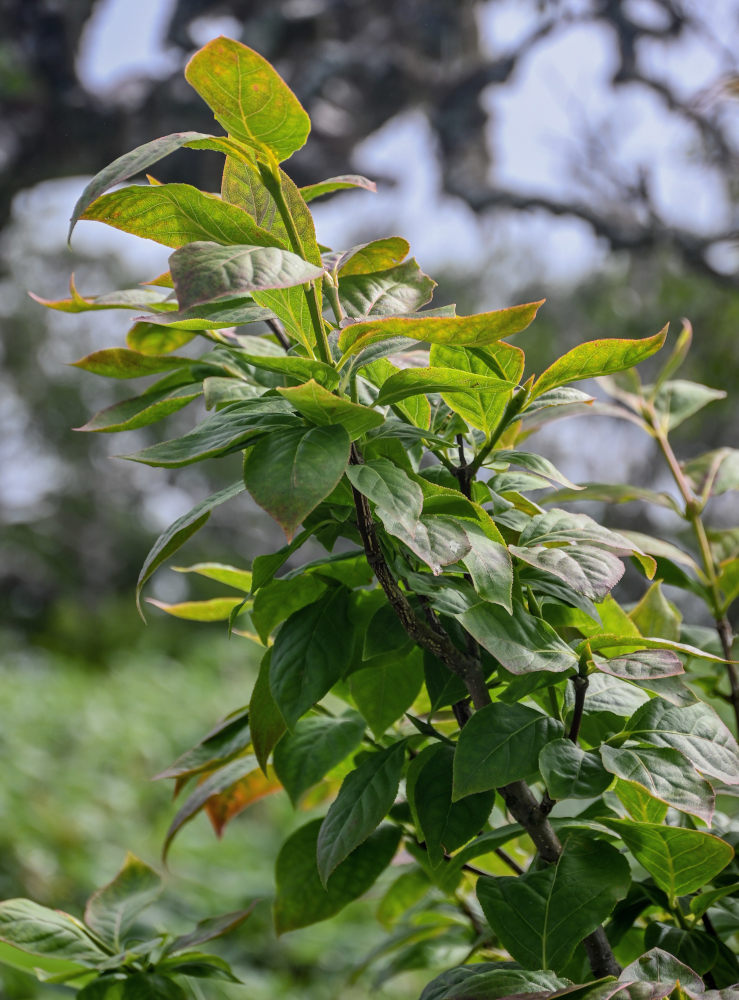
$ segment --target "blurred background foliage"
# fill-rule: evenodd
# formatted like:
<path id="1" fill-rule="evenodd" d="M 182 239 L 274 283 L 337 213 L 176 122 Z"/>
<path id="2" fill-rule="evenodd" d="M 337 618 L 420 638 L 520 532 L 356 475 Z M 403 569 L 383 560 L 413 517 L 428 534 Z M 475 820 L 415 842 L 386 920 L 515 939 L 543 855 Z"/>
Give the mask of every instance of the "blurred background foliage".
<path id="1" fill-rule="evenodd" d="M 735 441 L 739 417 L 737 162 L 739 135 L 737 0 L 360 0 L 33 0 L 0 0 L 0 319 L 2 323 L 0 538 L 0 701 L 5 771 L 1 789 L 0 895 L 23 895 L 74 910 L 95 886 L 113 875 L 127 847 L 153 862 L 173 812 L 166 788 L 147 780 L 248 696 L 255 656 L 248 641 L 228 641 L 219 627 L 175 623 L 156 615 L 145 629 L 133 610 L 133 587 L 142 560 L 157 533 L 200 498 L 239 475 L 237 456 L 222 461 L 218 480 L 196 470 L 155 470 L 110 459 L 149 442 L 147 429 L 130 433 L 125 450 L 102 435 L 71 433 L 92 412 L 131 393 L 119 384 L 104 385 L 65 365 L 93 349 L 124 340 L 120 319 L 101 312 L 79 316 L 44 311 L 25 295 L 28 288 L 47 298 L 63 297 L 71 270 L 83 295 L 149 279 L 167 267 L 163 249 L 81 223 L 72 251 L 65 247 L 66 220 L 86 177 L 137 143 L 184 128 L 211 132 L 210 114 L 181 76 L 190 52 L 220 32 L 237 37 L 273 62 L 302 100 L 315 123 L 309 143 L 287 166 L 299 184 L 355 169 L 378 179 L 378 195 L 351 194 L 315 204 L 319 235 L 326 244 L 345 246 L 395 232 L 411 237 L 413 252 L 438 281 L 437 304 L 456 300 L 461 313 L 547 296 L 547 307 L 520 340 L 534 371 L 577 342 L 603 336 L 645 337 L 686 315 L 695 329 L 694 349 L 681 375 L 730 392 L 674 434 L 683 458 Z M 268 926 L 275 828 L 298 823 L 286 802 L 278 795 L 257 804 L 217 842 L 202 816 L 187 829 L 172 856 L 172 889 L 160 916 L 169 922 L 238 907 L 257 894 L 266 897 L 234 944 L 237 966 L 256 997 L 303 990 L 312 996 L 368 995 L 369 979 L 347 987 L 350 969 L 379 937 L 369 915 L 375 903 L 356 903 L 339 920 L 274 940 Z M 652 449 L 630 426 L 602 418 L 560 424 L 535 442 L 571 477 L 670 488 Z M 278 540 L 266 515 L 252 506 L 228 506 L 189 545 L 187 562 L 205 557 L 243 564 Z M 183 150 L 159 166 L 156 177 L 217 190 L 219 158 Z M 672 521 L 648 525 L 638 504 L 591 512 L 638 530 L 676 531 Z M 164 570 L 151 591 L 167 601 L 183 596 L 183 577 Z M 4 997 L 35 997 L 30 979 L 6 979 Z M 192 419 L 187 413 L 169 418 L 172 436 Z M 409 983 L 401 977 L 382 988 L 408 995 Z M 717 502 L 712 516 L 719 522 L 731 512 Z"/>

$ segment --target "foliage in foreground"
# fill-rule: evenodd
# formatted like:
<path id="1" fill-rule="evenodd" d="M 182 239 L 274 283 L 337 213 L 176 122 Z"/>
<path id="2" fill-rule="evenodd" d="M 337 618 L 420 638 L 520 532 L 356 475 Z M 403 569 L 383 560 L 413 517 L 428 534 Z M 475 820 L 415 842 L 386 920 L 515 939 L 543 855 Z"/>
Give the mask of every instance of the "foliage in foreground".
<path id="1" fill-rule="evenodd" d="M 736 529 L 708 533 L 701 514 L 711 496 L 739 486 L 738 452 L 726 448 L 681 467 L 670 448 L 669 431 L 721 393 L 673 377 L 690 346 L 685 328 L 653 384 L 643 387 L 632 369 L 663 347 L 666 331 L 642 340 L 604 340 L 580 345 L 527 378 L 523 352 L 507 340 L 532 323 L 541 302 L 463 318 L 450 307 L 426 309 L 434 287 L 397 236 L 337 252 L 318 245 L 307 201 L 344 187 L 373 187 L 365 178 L 341 177 L 298 190 L 278 165 L 306 141 L 310 121 L 292 93 L 256 52 L 221 38 L 194 55 L 185 73 L 229 135 L 178 133 L 133 150 L 96 176 L 81 196 L 72 219 L 95 219 L 173 247 L 169 271 L 141 289 L 45 304 L 70 311 L 121 308 L 139 312 L 124 347 L 98 351 L 76 364 L 114 379 L 161 375 L 143 394 L 94 415 L 83 429 L 107 433 L 149 425 L 201 398 L 212 413 L 189 433 L 125 457 L 167 469 L 243 451 L 243 478 L 198 505 L 160 536 L 142 568 L 138 589 L 207 519 L 215 507 L 248 492 L 284 529 L 288 544 L 242 568 L 206 562 L 186 568 L 229 587 L 234 595 L 159 607 L 178 617 L 217 622 L 265 647 L 252 697 L 160 775 L 192 789 L 171 824 L 164 853 L 183 824 L 205 808 L 218 829 L 257 798 L 281 785 L 294 803 L 332 799 L 324 817 L 305 824 L 286 840 L 276 862 L 275 926 L 282 934 L 330 917 L 367 890 L 395 859 L 398 871 L 377 912 L 387 929 L 386 974 L 459 962 L 428 984 L 423 999 L 522 995 L 588 997 L 737 996 L 737 827 L 715 799 L 739 783 L 738 745 L 707 700 L 724 694 L 738 707 L 728 611 L 739 590 Z M 246 915 L 215 918 L 184 941 L 162 934 L 142 942 L 134 920 L 154 885 L 154 873 L 134 859 L 89 905 L 84 923 L 21 899 L 0 904 L 1 957 L 79 986 L 81 998 L 182 997 L 189 977 L 230 975 L 218 958 L 188 952 Z M 620 484 L 577 487 L 523 443 L 549 420 L 601 411 L 633 419 L 657 440 L 684 501 Z M 656 539 L 608 530 L 590 518 L 527 495 L 562 486 L 549 500 L 638 498 L 681 514 L 695 535 L 701 562 Z M 181 146 L 219 150 L 226 156 L 221 197 L 181 184 L 112 188 Z M 700 596 L 712 613 L 721 646 L 714 652 L 704 630 L 687 628 L 661 589 L 662 582 Z M 636 608 L 623 609 L 611 594 L 623 573 L 628 558 L 650 582 Z M 309 538 L 325 546 L 327 556 L 278 575 Z M 571 383 L 599 376 L 617 402 L 602 405 Z M 197 359 L 174 353 L 198 335 L 210 345 Z"/>

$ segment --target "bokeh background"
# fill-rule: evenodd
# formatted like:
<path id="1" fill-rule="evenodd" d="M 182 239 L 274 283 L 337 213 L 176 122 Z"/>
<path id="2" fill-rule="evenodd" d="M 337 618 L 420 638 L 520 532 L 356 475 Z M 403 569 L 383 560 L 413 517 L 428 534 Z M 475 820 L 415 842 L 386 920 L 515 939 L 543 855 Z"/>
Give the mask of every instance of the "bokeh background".
<path id="1" fill-rule="evenodd" d="M 643 337 L 688 316 L 696 336 L 683 376 L 730 392 L 675 434 L 681 458 L 737 440 L 739 354 L 739 176 L 739 0 L 189 0 L 0 0 L 0 522 L 0 747 L 4 764 L 0 792 L 0 897 L 23 895 L 76 912 L 92 888 L 111 877 L 128 848 L 154 863 L 173 810 L 168 787 L 148 780 L 248 696 L 258 651 L 245 640 L 227 640 L 221 627 L 174 622 L 154 614 L 145 628 L 134 611 L 133 588 L 140 564 L 157 533 L 198 500 L 239 474 L 235 455 L 211 469 L 154 470 L 111 457 L 150 442 L 147 429 L 118 438 L 72 432 L 90 413 L 131 393 L 66 366 L 91 350 L 123 342 L 126 321 L 112 313 L 69 315 L 43 310 L 26 293 L 63 297 L 72 271 L 83 295 L 142 282 L 166 269 L 166 249 L 87 222 L 79 224 L 71 250 L 65 245 L 66 221 L 86 179 L 121 153 L 149 139 L 182 129 L 212 131 L 211 113 L 183 80 L 182 67 L 192 51 L 220 33 L 240 39 L 274 63 L 312 115 L 313 135 L 287 168 L 299 184 L 354 170 L 378 180 L 378 194 L 349 193 L 314 204 L 320 240 L 337 248 L 396 233 L 408 236 L 419 263 L 439 281 L 436 304 L 456 301 L 461 313 L 548 297 L 537 323 L 519 338 L 535 371 L 579 341 L 602 336 Z M 168 892 L 154 919 L 169 926 L 240 906 L 258 894 L 265 899 L 228 951 L 253 996 L 363 997 L 379 987 L 389 996 L 413 995 L 412 972 L 394 967 L 391 952 L 365 973 L 357 965 L 381 935 L 371 919 L 377 897 L 354 905 L 338 920 L 275 940 L 268 925 L 273 860 L 282 832 L 306 820 L 276 795 L 234 821 L 219 844 L 202 816 L 185 829 L 172 852 Z M 671 488 L 647 440 L 629 425 L 602 419 L 559 423 L 534 443 L 571 477 Z M 185 563 L 206 557 L 243 565 L 278 541 L 264 512 L 244 505 L 220 510 L 186 550 Z M 156 167 L 156 178 L 218 189 L 220 157 L 184 149 Z M 638 503 L 590 511 L 617 524 L 673 537 L 680 526 L 667 518 L 653 524 Z M 2 972 L 0 996 L 13 1000 L 66 994 Z M 165 601 L 200 592 L 181 575 L 163 569 L 150 591 Z M 711 510 L 716 522 L 737 523 L 729 500 Z M 207 997 L 247 995 L 209 985 Z M 172 436 L 193 417 L 170 417 Z"/>

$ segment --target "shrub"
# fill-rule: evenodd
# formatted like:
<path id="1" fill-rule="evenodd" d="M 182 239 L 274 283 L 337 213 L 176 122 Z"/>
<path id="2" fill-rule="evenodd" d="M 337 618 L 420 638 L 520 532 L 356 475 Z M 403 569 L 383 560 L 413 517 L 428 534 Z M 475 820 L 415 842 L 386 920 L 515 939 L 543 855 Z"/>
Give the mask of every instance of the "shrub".
<path id="1" fill-rule="evenodd" d="M 275 926 L 281 934 L 331 917 L 366 891 L 393 862 L 398 872 L 380 901 L 377 916 L 388 929 L 385 975 L 457 961 L 428 984 L 423 999 L 566 995 L 581 998 L 692 996 L 736 983 L 739 889 L 731 797 L 715 812 L 715 796 L 739 782 L 738 745 L 712 706 L 730 682 L 729 700 L 739 705 L 727 611 L 739 591 L 736 528 L 709 533 L 701 517 L 709 497 L 739 486 L 737 452 L 726 448 L 681 466 L 670 447 L 668 432 L 719 393 L 672 377 L 688 351 L 691 330 L 686 325 L 652 385 L 642 386 L 633 367 L 661 350 L 667 330 L 641 340 L 606 339 L 580 345 L 527 378 L 523 351 L 508 341 L 534 321 L 540 301 L 468 317 L 428 305 L 435 285 L 395 236 L 336 252 L 319 246 L 307 202 L 343 188 L 373 188 L 364 177 L 343 176 L 298 189 L 279 165 L 304 144 L 311 123 L 296 98 L 263 58 L 236 42 L 218 38 L 194 55 L 185 72 L 228 135 L 179 133 L 148 143 L 115 161 L 88 184 L 71 219 L 95 219 L 173 248 L 168 272 L 143 287 L 92 298 L 79 295 L 45 305 L 69 311 L 116 308 L 138 312 L 124 347 L 97 351 L 75 364 L 113 379 L 160 375 L 143 393 L 94 415 L 83 429 L 108 433 L 142 427 L 202 399 L 210 414 L 190 431 L 125 457 L 168 469 L 243 452 L 243 478 L 196 505 L 158 538 L 142 569 L 137 590 L 224 503 L 242 503 L 244 490 L 279 523 L 287 539 L 282 549 L 255 557 L 250 569 L 213 562 L 186 567 L 229 588 L 230 595 L 157 606 L 177 617 L 218 622 L 264 648 L 249 707 L 237 709 L 161 775 L 191 789 L 171 824 L 164 853 L 182 825 L 205 808 L 218 828 L 266 792 L 282 786 L 294 803 L 331 801 L 323 817 L 304 824 L 283 843 L 276 865 Z M 135 922 L 159 884 L 153 871 L 132 857 L 112 883 L 92 897 L 83 922 L 20 899 L 0 904 L 0 957 L 77 986 L 81 998 L 182 997 L 191 977 L 229 977 L 228 966 L 199 946 L 247 917 L 246 911 L 207 921 L 191 935 L 142 937 Z M 658 442 L 682 499 L 621 484 L 572 485 L 549 460 L 524 448 L 527 437 L 550 420 L 615 412 L 641 425 Z M 701 566 L 674 544 L 604 527 L 590 517 L 555 506 L 578 498 L 655 503 L 682 516 L 697 540 Z M 226 154 L 221 197 L 181 184 L 115 187 L 182 146 Z M 662 590 L 663 583 L 703 598 L 715 621 L 720 647 L 706 629 L 688 628 Z M 626 559 L 650 582 L 635 608 L 623 608 L 613 596 Z M 600 376 L 616 403 L 601 404 L 572 383 Z M 309 538 L 327 554 L 284 572 Z M 198 358 L 175 353 L 197 336 L 208 342 Z M 562 487 L 538 502 L 528 493 Z"/>

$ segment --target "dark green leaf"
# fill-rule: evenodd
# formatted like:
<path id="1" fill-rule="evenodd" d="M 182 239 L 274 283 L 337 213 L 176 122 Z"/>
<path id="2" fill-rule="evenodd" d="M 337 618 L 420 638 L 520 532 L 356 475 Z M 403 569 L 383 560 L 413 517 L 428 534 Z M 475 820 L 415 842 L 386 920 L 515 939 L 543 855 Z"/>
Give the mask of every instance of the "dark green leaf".
<path id="1" fill-rule="evenodd" d="M 558 970 L 563 968 L 580 941 L 597 928 L 609 914 L 618 900 L 625 896 L 630 882 L 629 866 L 626 860 L 617 850 L 601 840 L 593 840 L 580 835 L 571 835 L 564 845 L 563 852 L 557 863 L 539 871 L 529 872 L 517 877 L 479 878 L 477 885 L 477 895 L 488 922 L 513 957 L 525 967 Z"/>
<path id="2" fill-rule="evenodd" d="M 622 780 L 638 784 L 652 796 L 679 810 L 701 818 L 710 826 L 713 814 L 715 798 L 711 785 L 697 774 L 686 757 L 676 750 L 668 748 L 634 747 L 615 748 L 604 745 L 599 749 L 605 769 Z"/>
<path id="3" fill-rule="evenodd" d="M 454 801 L 477 792 L 487 791 L 527 777 L 537 772 L 540 752 L 548 742 L 561 736 L 563 731 L 561 723 L 531 708 L 518 704 L 509 705 L 496 702 L 477 711 L 461 731 L 454 760 Z"/>
<path id="4" fill-rule="evenodd" d="M 272 650 L 268 649 L 262 659 L 258 676 L 252 694 L 249 708 L 250 712 L 251 736 L 255 755 L 264 774 L 267 775 L 267 764 L 269 756 L 286 730 L 285 722 L 271 692 L 269 679 Z"/>
<path id="5" fill-rule="evenodd" d="M 399 657 L 398 652 L 378 657 L 372 664 L 351 674 L 347 681 L 350 693 L 358 709 L 378 738 L 413 704 L 420 691 L 423 680 L 422 658 L 419 650 L 415 649 Z"/>
<path id="6" fill-rule="evenodd" d="M 365 729 L 364 720 L 354 712 L 349 712 L 339 717 L 316 716 L 301 719 L 297 722 L 293 731 L 285 734 L 275 748 L 274 755 L 275 771 L 294 805 L 297 805 L 303 793 L 319 781 L 334 767 L 340 763 L 360 745 Z"/>
<path id="7" fill-rule="evenodd" d="M 156 775 L 153 780 L 189 777 L 225 763 L 246 749 L 250 745 L 251 737 L 248 719 L 248 710 L 242 709 L 228 716 L 191 749 L 182 754 L 172 765 Z"/>
<path id="8" fill-rule="evenodd" d="M 132 854 L 128 853 L 124 864 L 113 880 L 93 894 L 87 902 L 84 919 L 89 928 L 116 951 L 122 950 L 127 934 L 140 912 L 151 904 L 160 894 L 162 887 L 161 878 L 155 871 Z"/>
<path id="9" fill-rule="evenodd" d="M 704 991 L 704 984 L 694 971 L 660 948 L 653 948 L 624 968 L 619 978 L 620 982 L 673 983 L 679 982 L 683 988 L 700 992 Z"/>
<path id="10" fill-rule="evenodd" d="M 332 873 L 377 827 L 390 809 L 396 797 L 405 759 L 405 742 L 401 741 L 388 748 L 368 755 L 361 762 L 344 780 L 338 795 L 322 823 L 317 842 L 317 865 L 322 884 L 326 886 Z"/>
<path id="11" fill-rule="evenodd" d="M 601 821 L 616 832 L 631 852 L 672 900 L 696 891 L 710 881 L 729 864 L 735 854 L 732 847 L 726 842 L 711 834 L 701 831 L 650 823 L 636 823 L 632 821 L 606 818 Z"/>
<path id="12" fill-rule="evenodd" d="M 296 420 L 282 400 L 271 398 L 266 400 L 256 399 L 232 404 L 209 417 L 183 436 L 152 445 L 136 453 L 119 457 L 153 466 L 174 468 L 237 451 L 243 449 L 250 438 L 279 428 L 280 437 L 284 436 L 290 440 L 305 432 L 302 428 L 295 426 Z"/>
<path id="13" fill-rule="evenodd" d="M 495 793 L 493 789 L 476 794 L 468 795 L 460 801 L 452 801 L 454 748 L 446 745 L 437 745 L 416 777 L 413 789 L 413 803 L 431 863 L 435 868 L 443 862 L 445 853 L 450 853 L 468 842 L 485 826 L 493 806 Z"/>
<path id="14" fill-rule="evenodd" d="M 187 951 L 211 940 L 223 936 L 242 924 L 250 915 L 254 907 L 255 902 L 247 909 L 229 913 L 216 917 L 208 918 L 198 923 L 193 931 L 187 934 L 176 937 L 167 945 L 166 954 L 172 955 Z"/>
<path id="15" fill-rule="evenodd" d="M 368 890 L 392 860 L 400 840 L 400 829 L 386 824 L 374 832 L 339 865 L 324 886 L 319 877 L 316 861 L 317 840 L 322 821 L 317 818 L 292 834 L 282 847 L 276 863 L 276 877 L 277 891 L 274 906 L 275 927 L 278 935 L 331 917 Z"/>
<path id="16" fill-rule="evenodd" d="M 720 779 L 728 784 L 739 784 L 739 749 L 734 738 L 712 709 L 702 702 L 683 707 L 676 707 L 660 698 L 653 698 L 639 709 L 624 727 L 631 738 L 660 747 L 668 747 L 681 752 L 700 773 Z"/>
<path id="17" fill-rule="evenodd" d="M 477 962 L 448 970 L 435 978 L 427 985 L 421 995 L 420 1000 L 457 1000 L 463 998 L 478 1000 L 507 1000 L 512 997 L 524 997 L 528 995 L 542 997 L 566 987 L 569 981 L 557 978 L 550 972 L 533 972 L 501 967 L 501 963 Z"/>
<path id="18" fill-rule="evenodd" d="M 222 300 L 236 298 L 247 293 L 268 289 L 279 289 L 302 284 L 319 278 L 323 271 L 290 251 L 269 246 L 239 244 L 226 246 L 206 241 L 195 241 L 183 246 L 171 255 L 169 261 L 173 280 L 181 308 L 190 310 Z"/>
<path id="19" fill-rule="evenodd" d="M 576 668 L 578 657 L 546 622 L 527 613 L 520 604 L 514 604 L 512 616 L 502 607 L 490 604 L 478 604 L 457 617 L 463 627 L 511 673 L 522 674 L 539 670 L 554 672 L 563 672 Z"/>
<path id="20" fill-rule="evenodd" d="M 292 614 L 282 626 L 273 644 L 269 677 L 270 691 L 288 727 L 293 728 L 302 715 L 324 696 L 343 675 L 350 663 L 354 639 L 348 617 L 348 591 L 341 586 L 332 589 L 318 601 Z"/>
<path id="21" fill-rule="evenodd" d="M 704 932 L 695 928 L 689 930 L 655 921 L 647 926 L 644 938 L 644 945 L 648 948 L 659 948 L 672 955 L 700 975 L 712 968 L 718 955 L 717 941 Z"/>
<path id="22" fill-rule="evenodd" d="M 541 751 L 539 757 L 539 768 L 550 796 L 554 799 L 575 798 L 593 798 L 605 791 L 612 782 L 613 776 L 605 770 L 596 752 L 583 750 L 569 739 L 557 739 L 546 744 Z"/>
<path id="23" fill-rule="evenodd" d="M 379 511 L 386 511 L 409 532 L 413 532 L 420 518 L 423 505 L 423 495 L 420 487 L 402 470 L 386 459 L 379 459 L 360 465 L 352 465 L 346 471 L 347 476 L 354 487 L 376 505 Z"/>
<path id="24" fill-rule="evenodd" d="M 269 152 L 282 162 L 304 145 L 310 130 L 310 120 L 294 94 L 269 63 L 253 50 L 232 39 L 221 36 L 211 41 L 192 57 L 185 70 L 186 79 L 209 106 L 217 120 L 232 137 L 261 153 Z"/>
<path id="25" fill-rule="evenodd" d="M 242 481 L 238 481 L 208 497 L 196 505 L 170 525 L 158 538 L 147 555 L 139 574 L 136 590 L 136 601 L 140 611 L 140 594 L 144 585 L 157 568 L 182 546 L 186 540 L 204 525 L 214 508 L 245 491 Z"/>
<path id="26" fill-rule="evenodd" d="M 118 432 L 150 425 L 183 408 L 203 393 L 199 384 L 192 384 L 186 374 L 187 383 L 173 388 L 168 385 L 161 388 L 153 387 L 142 395 L 114 404 L 95 414 L 86 423 L 74 430 L 90 432 Z"/>
<path id="27" fill-rule="evenodd" d="M 182 988 L 176 982 L 164 975 L 146 972 L 135 972 L 120 980 L 109 976 L 101 977 L 82 989 L 77 995 L 77 1000 L 187 1000 L 187 996 Z"/>
<path id="28" fill-rule="evenodd" d="M 609 374 L 631 368 L 652 355 L 663 346 L 667 332 L 666 328 L 652 337 L 639 340 L 612 339 L 593 341 L 579 345 L 558 359 L 542 374 L 534 384 L 532 395 L 536 397 L 547 391 L 571 382 Z"/>
<path id="29" fill-rule="evenodd" d="M 260 440 L 247 456 L 244 466 L 244 478 L 247 488 L 256 502 L 278 521 L 290 541 L 299 525 L 337 485 L 345 471 L 349 460 L 350 440 L 345 428 L 339 424 L 331 426 L 285 428 Z"/>
<path id="30" fill-rule="evenodd" d="M 290 579 L 273 580 L 258 590 L 251 615 L 252 621 L 263 642 L 267 644 L 270 635 L 275 627 L 295 612 L 315 602 L 323 594 L 327 585 L 315 578 L 307 575 L 301 575 Z"/>
<path id="31" fill-rule="evenodd" d="M 74 208 L 70 222 L 68 239 L 70 239 L 75 225 L 87 207 L 108 189 L 145 171 L 148 167 L 191 141 L 203 138 L 209 138 L 205 134 L 196 132 L 180 132 L 152 140 L 119 157 L 93 177 L 83 191 Z"/>

